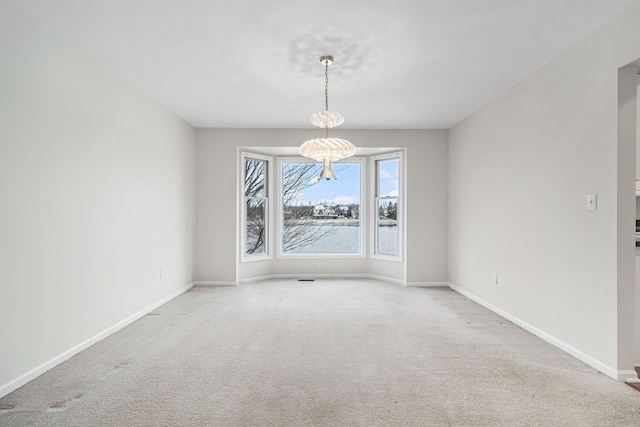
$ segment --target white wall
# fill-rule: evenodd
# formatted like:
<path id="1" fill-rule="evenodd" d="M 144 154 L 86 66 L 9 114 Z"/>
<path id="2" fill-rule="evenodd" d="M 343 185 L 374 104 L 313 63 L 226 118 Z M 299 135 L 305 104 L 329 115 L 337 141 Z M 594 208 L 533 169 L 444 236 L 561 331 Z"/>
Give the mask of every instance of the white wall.
<path id="1" fill-rule="evenodd" d="M 76 47 L 46 29 L 10 1 L 0 0 L 0 193 L 0 395 L 12 391 L 32 371 L 191 283 L 194 251 L 195 201 L 195 130 Z M 160 269 L 165 268 L 165 277 L 160 279 Z"/>
<path id="2" fill-rule="evenodd" d="M 635 258 L 635 279 L 636 283 L 635 290 L 635 323 L 636 327 L 635 332 L 635 351 L 634 364 L 636 367 L 640 367 L 640 247 L 636 247 Z"/>
<path id="3" fill-rule="evenodd" d="M 636 290 L 635 299 L 636 303 L 635 308 L 635 323 L 636 327 L 635 334 L 635 354 L 634 363 L 636 367 L 640 367 L 640 247 L 636 247 L 635 272 L 635 292 Z M 638 74 L 636 78 L 636 142 L 635 146 L 636 152 L 636 181 L 640 180 L 640 94 L 640 74 Z M 640 219 L 640 197 L 636 195 L 636 220 Z"/>
<path id="4" fill-rule="evenodd" d="M 451 129 L 449 153 L 450 223 L 450 279 L 454 286 L 520 321 L 552 342 L 616 378 L 630 372 L 633 344 L 626 341 L 634 321 L 618 324 L 618 312 L 628 312 L 633 302 L 618 297 L 618 282 L 626 295 L 633 284 L 626 281 L 626 271 L 633 273 L 632 261 L 626 262 L 626 254 L 633 252 L 633 246 L 618 248 L 618 218 L 625 217 L 634 209 L 631 191 L 634 169 L 627 170 L 634 158 L 618 167 L 617 117 L 618 105 L 618 68 L 640 57 L 640 2 L 636 2 L 615 18 L 525 80 Z M 598 211 L 586 211 L 587 194 L 598 194 Z M 620 184 L 626 189 L 618 196 L 618 177 L 627 175 L 630 182 Z M 632 233 L 632 221 L 621 225 L 624 235 Z M 493 284 L 492 275 L 498 273 L 498 285 Z"/>
<path id="5" fill-rule="evenodd" d="M 408 179 L 407 200 L 408 253 L 406 265 L 363 259 L 357 260 L 323 259 L 323 271 L 318 270 L 316 261 L 288 260 L 279 259 L 272 262 L 244 263 L 236 276 L 237 189 L 236 184 L 238 161 L 237 155 L 238 147 L 296 147 L 306 140 L 318 136 L 318 130 L 234 129 L 198 129 L 197 226 L 197 255 L 195 280 L 231 283 L 249 277 L 278 274 L 326 273 L 345 274 L 375 274 L 387 277 L 399 277 L 411 284 L 447 281 L 448 234 L 447 157 L 447 131 L 334 130 L 331 135 L 348 139 L 359 147 L 406 147 Z"/>
<path id="6" fill-rule="evenodd" d="M 636 81 L 636 135 L 640 135 L 640 75 L 638 73 Z M 640 180 L 640 139 L 636 141 L 636 181 Z M 640 219 L 637 215 L 636 218 Z M 638 67 L 639 65 L 635 65 Z"/>

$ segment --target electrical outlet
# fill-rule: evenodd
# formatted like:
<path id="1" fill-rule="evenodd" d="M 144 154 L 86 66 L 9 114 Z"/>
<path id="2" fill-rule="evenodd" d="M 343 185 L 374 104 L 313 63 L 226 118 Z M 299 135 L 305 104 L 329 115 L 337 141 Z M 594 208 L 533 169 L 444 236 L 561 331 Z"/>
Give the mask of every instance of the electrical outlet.
<path id="1" fill-rule="evenodd" d="M 493 273 L 493 283 L 497 285 L 498 283 L 498 275 L 497 273 Z"/>
<path id="2" fill-rule="evenodd" d="M 319 270 L 320 269 L 323 269 L 323 264 L 321 261 L 318 265 Z"/>
<path id="3" fill-rule="evenodd" d="M 163 279 L 164 277 L 165 270 L 161 268 L 160 271 L 160 279 Z"/>

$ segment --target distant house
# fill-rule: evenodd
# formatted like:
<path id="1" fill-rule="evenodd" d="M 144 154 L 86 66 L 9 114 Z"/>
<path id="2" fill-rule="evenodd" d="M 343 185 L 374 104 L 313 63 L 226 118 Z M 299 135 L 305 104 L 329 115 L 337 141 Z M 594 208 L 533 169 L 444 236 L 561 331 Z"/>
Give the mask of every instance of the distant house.
<path id="1" fill-rule="evenodd" d="M 348 217 L 349 215 L 350 208 L 348 206 L 342 205 L 343 206 L 338 206 L 336 209 L 336 213 L 340 216 Z"/>
<path id="2" fill-rule="evenodd" d="M 326 206 L 322 205 L 318 205 L 314 207 L 313 214 L 314 218 L 324 218 L 322 219 L 331 218 L 335 218 L 338 216 L 336 212 L 333 208 Z"/>
<path id="3" fill-rule="evenodd" d="M 350 214 L 352 218 L 357 219 L 359 218 L 359 207 L 357 206 L 355 206 L 350 209 Z"/>

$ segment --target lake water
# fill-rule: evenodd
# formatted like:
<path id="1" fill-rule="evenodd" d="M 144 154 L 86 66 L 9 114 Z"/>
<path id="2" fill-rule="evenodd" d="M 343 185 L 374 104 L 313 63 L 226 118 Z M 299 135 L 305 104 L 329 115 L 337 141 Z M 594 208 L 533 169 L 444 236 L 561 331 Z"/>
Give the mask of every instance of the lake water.
<path id="1" fill-rule="evenodd" d="M 299 249 L 288 251 L 285 253 L 296 254 L 327 253 L 358 253 L 360 250 L 360 232 L 361 230 L 359 226 L 326 226 L 331 231 L 311 244 Z M 397 226 L 383 226 L 379 228 L 380 253 L 395 255 L 397 244 Z"/>

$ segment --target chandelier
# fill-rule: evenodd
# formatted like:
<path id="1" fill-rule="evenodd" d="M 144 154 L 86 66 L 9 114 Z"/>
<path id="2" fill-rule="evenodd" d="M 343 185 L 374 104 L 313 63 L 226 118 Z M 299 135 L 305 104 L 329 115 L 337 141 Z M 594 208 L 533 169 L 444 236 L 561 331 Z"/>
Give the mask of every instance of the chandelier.
<path id="1" fill-rule="evenodd" d="M 333 61 L 333 56 L 320 56 L 320 61 L 325 67 L 325 111 L 320 112 L 310 115 L 310 123 L 318 127 L 325 128 L 325 137 L 310 140 L 303 143 L 299 150 L 301 155 L 317 161 L 323 164 L 323 168 L 317 180 L 324 178 L 329 181 L 331 177 L 337 180 L 337 176 L 333 170 L 332 163 L 351 156 L 355 153 L 356 148 L 352 143 L 346 140 L 337 138 L 329 138 L 329 128 L 333 128 L 341 125 L 344 121 L 344 117 L 339 113 L 335 111 L 329 111 L 328 102 L 328 67 Z"/>

